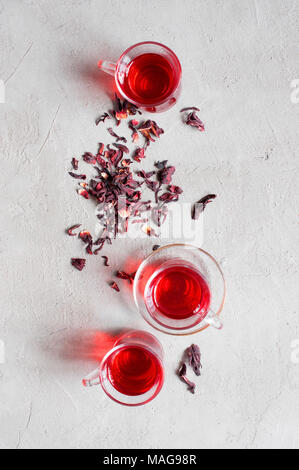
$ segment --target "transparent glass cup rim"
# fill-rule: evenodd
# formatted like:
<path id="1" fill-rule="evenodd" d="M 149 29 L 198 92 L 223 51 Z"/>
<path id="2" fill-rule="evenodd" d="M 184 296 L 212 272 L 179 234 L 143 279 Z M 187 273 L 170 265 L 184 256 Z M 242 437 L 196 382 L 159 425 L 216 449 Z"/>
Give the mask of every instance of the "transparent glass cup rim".
<path id="1" fill-rule="evenodd" d="M 195 334 L 206 329 L 209 325 L 200 326 L 200 322 L 197 328 L 191 331 L 177 330 L 166 330 L 166 328 L 161 328 L 158 322 L 154 321 L 149 321 L 143 314 L 140 308 L 138 301 L 138 286 L 139 276 L 146 264 L 150 262 L 151 258 L 154 258 L 157 253 L 168 249 L 177 247 L 189 249 L 197 250 L 210 258 L 210 260 L 214 263 L 220 274 L 223 282 L 223 294 L 221 302 L 218 309 L 215 313 L 216 316 L 219 317 L 224 305 L 226 294 L 226 284 L 225 280 L 224 275 L 219 265 L 213 256 L 209 253 L 201 248 L 191 244 L 181 243 L 176 243 L 172 244 L 168 244 L 160 247 L 151 253 L 143 259 L 136 272 L 133 285 L 133 292 L 134 300 L 138 310 L 141 314 L 145 320 L 149 324 L 157 330 L 162 332 L 168 334 L 176 336 L 186 336 L 190 335 Z"/>
<path id="2" fill-rule="evenodd" d="M 181 75 L 182 71 L 180 62 L 178 58 L 174 52 L 168 47 L 161 43 L 152 41 L 145 41 L 133 45 L 126 49 L 119 58 L 116 64 L 115 75 L 115 82 L 119 92 L 126 99 L 131 103 L 139 107 L 144 106 L 144 103 L 134 100 L 130 97 L 127 96 L 118 80 L 118 76 L 119 68 L 123 61 L 124 57 L 130 53 L 133 50 L 138 47 L 146 45 L 150 45 L 157 46 L 164 49 L 166 51 L 172 56 L 175 61 L 179 71 L 179 76 L 177 82 L 174 87 L 171 93 L 174 94 L 180 85 Z M 161 100 L 158 104 L 160 105 L 168 101 L 169 97 L 164 98 L 166 99 Z M 157 106 L 157 103 L 147 103 L 146 106 L 149 107 L 153 106 Z"/>

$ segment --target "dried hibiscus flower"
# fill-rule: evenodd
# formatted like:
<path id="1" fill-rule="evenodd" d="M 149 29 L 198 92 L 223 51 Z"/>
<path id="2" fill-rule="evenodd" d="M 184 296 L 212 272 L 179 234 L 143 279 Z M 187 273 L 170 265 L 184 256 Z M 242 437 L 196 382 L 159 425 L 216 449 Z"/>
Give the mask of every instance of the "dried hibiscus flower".
<path id="1" fill-rule="evenodd" d="M 67 232 L 69 236 L 75 236 L 78 234 L 74 233 L 73 232 L 73 231 L 81 226 L 81 224 L 78 224 L 74 225 L 67 229 Z"/>
<path id="2" fill-rule="evenodd" d="M 184 108 L 180 111 L 182 112 L 189 111 L 187 110 L 192 110 L 190 113 L 189 112 L 185 121 L 186 124 L 196 128 L 200 131 L 204 131 L 205 129 L 203 122 L 200 119 L 197 115 L 196 112 L 200 111 L 198 108 L 194 107 L 190 107 L 188 108 Z"/>
<path id="3" fill-rule="evenodd" d="M 72 258 L 71 260 L 71 264 L 77 269 L 80 271 L 85 267 L 86 261 L 85 259 L 79 258 Z"/>
<path id="4" fill-rule="evenodd" d="M 96 157 L 91 153 L 90 152 L 86 152 L 83 156 L 84 157 L 82 157 L 85 162 L 91 164 L 95 165 L 97 161 Z"/>
<path id="5" fill-rule="evenodd" d="M 109 260 L 107 256 L 103 255 L 102 257 L 104 261 L 104 265 L 107 266 L 111 266 L 109 264 Z"/>
<path id="6" fill-rule="evenodd" d="M 154 246 L 153 244 L 152 250 L 155 251 L 159 248 L 160 248 L 160 245 L 156 244 Z"/>
<path id="7" fill-rule="evenodd" d="M 99 118 L 97 118 L 95 122 L 97 126 L 100 122 L 105 122 L 106 119 L 110 119 L 110 117 L 108 113 L 107 112 L 103 113 Z"/>
<path id="8" fill-rule="evenodd" d="M 134 275 L 130 274 L 124 271 L 117 271 L 116 273 L 116 277 L 121 278 L 119 279 L 128 280 L 132 285 L 132 281 L 133 283 L 135 272 Z"/>
<path id="9" fill-rule="evenodd" d="M 110 128 L 107 129 L 111 136 L 116 138 L 117 143 L 119 141 L 123 141 L 125 144 L 127 141 L 127 140 L 125 137 L 121 137 L 116 134 L 113 130 L 114 129 Z"/>
<path id="10" fill-rule="evenodd" d="M 129 115 L 134 115 L 138 112 L 140 115 L 141 113 L 136 106 L 126 100 L 122 102 L 120 98 L 115 93 L 114 111 L 113 109 L 110 113 L 116 120 L 117 126 L 119 125 L 122 119 L 126 119 Z"/>
<path id="11" fill-rule="evenodd" d="M 200 109 L 196 107 L 184 107 L 186 108 L 182 108 L 180 111 L 180 112 L 184 112 L 192 110 L 195 111 L 200 111 Z"/>
<path id="12" fill-rule="evenodd" d="M 144 148 L 137 147 L 133 155 L 133 159 L 138 162 L 142 161 L 140 160 L 144 158 L 145 158 L 145 152 Z"/>
<path id="13" fill-rule="evenodd" d="M 78 160 L 74 157 L 71 162 L 73 169 L 76 170 L 78 169 Z"/>
<path id="14" fill-rule="evenodd" d="M 111 288 L 118 292 L 120 292 L 119 286 L 118 286 L 116 282 L 112 282 L 110 285 Z"/>
<path id="15" fill-rule="evenodd" d="M 90 243 L 92 241 L 92 237 L 89 231 L 85 230 L 84 230 L 79 233 L 79 238 L 85 243 Z"/>
<path id="16" fill-rule="evenodd" d="M 86 175 L 84 174 L 77 174 L 72 172 L 68 172 L 71 177 L 72 175 L 72 177 L 77 179 L 81 179 L 85 180 L 86 179 Z"/>
<path id="17" fill-rule="evenodd" d="M 207 204 L 217 197 L 215 194 L 208 194 L 195 203 L 192 207 L 191 212 L 191 216 L 193 220 L 197 220 L 198 219 L 200 214 L 204 211 Z"/>
<path id="18" fill-rule="evenodd" d="M 134 119 L 135 120 L 131 120 L 128 125 L 129 127 L 132 131 L 132 142 L 135 143 L 139 140 L 139 136 L 138 132 L 136 128 L 139 124 L 139 121 Z"/>
<path id="19" fill-rule="evenodd" d="M 85 199 L 89 199 L 89 195 L 86 189 L 80 189 L 77 191 L 79 195 L 83 196 Z"/>
<path id="20" fill-rule="evenodd" d="M 186 364 L 184 363 L 182 363 L 178 371 L 178 374 L 181 380 L 187 384 L 189 392 L 190 391 L 193 395 L 195 392 L 195 383 L 189 380 L 186 376 L 186 369 L 187 371 Z"/>
<path id="21" fill-rule="evenodd" d="M 201 360 L 201 354 L 200 350 L 198 346 L 194 344 L 191 345 L 191 346 L 186 349 L 186 353 L 188 360 L 189 365 L 191 366 L 194 372 L 197 376 L 201 376 L 200 369 L 202 367 Z"/>

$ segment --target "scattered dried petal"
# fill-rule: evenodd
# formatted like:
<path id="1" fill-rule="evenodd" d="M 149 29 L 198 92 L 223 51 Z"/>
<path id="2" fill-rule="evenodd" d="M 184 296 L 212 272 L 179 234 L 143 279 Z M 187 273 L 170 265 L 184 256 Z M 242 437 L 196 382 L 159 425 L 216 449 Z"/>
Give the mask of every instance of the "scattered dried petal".
<path id="1" fill-rule="evenodd" d="M 200 111 L 200 109 L 196 107 L 187 107 L 183 108 L 179 111 L 181 112 L 185 112 L 191 110 L 196 111 Z"/>
<path id="2" fill-rule="evenodd" d="M 152 250 L 155 251 L 159 248 L 160 248 L 160 245 L 156 244 L 157 245 L 153 245 Z"/>
<path id="3" fill-rule="evenodd" d="M 69 236 L 76 236 L 77 234 L 72 232 L 74 231 L 72 230 L 74 230 L 80 227 L 81 225 L 82 224 L 78 224 L 74 225 L 67 229 L 67 232 Z"/>
<path id="4" fill-rule="evenodd" d="M 191 111 L 187 116 L 187 118 L 185 122 L 186 124 L 196 128 L 200 131 L 204 131 L 205 129 L 203 122 L 202 122 L 198 116 L 197 117 L 196 111 Z"/>
<path id="5" fill-rule="evenodd" d="M 103 113 L 99 118 L 97 118 L 95 122 L 97 126 L 100 122 L 105 122 L 106 119 L 110 119 L 110 117 L 108 113 L 107 112 Z"/>
<path id="6" fill-rule="evenodd" d="M 104 265 L 107 266 L 111 266 L 109 264 L 109 260 L 107 256 L 103 255 L 104 256 L 100 256 L 104 259 Z"/>
<path id="7" fill-rule="evenodd" d="M 193 344 L 185 350 L 188 358 L 188 362 L 191 367 L 196 375 L 199 376 L 201 375 L 200 370 L 202 366 L 201 361 L 201 355 L 200 350 L 198 346 L 194 344 Z"/>
<path id="8" fill-rule="evenodd" d="M 78 169 L 78 160 L 75 158 L 73 158 L 71 162 L 73 169 L 76 170 Z"/>
<path id="9" fill-rule="evenodd" d="M 116 273 L 116 277 L 121 278 L 119 279 L 128 280 L 131 285 L 134 279 L 134 277 L 130 274 L 124 271 L 117 271 Z"/>
<path id="10" fill-rule="evenodd" d="M 182 188 L 181 188 L 178 186 L 173 185 L 169 185 L 168 188 L 168 189 L 171 193 L 178 194 L 182 194 L 183 192 Z"/>
<path id="11" fill-rule="evenodd" d="M 129 151 L 128 147 L 122 144 L 114 143 L 113 142 L 113 146 L 114 146 L 119 149 L 125 153 L 129 153 Z"/>
<path id="12" fill-rule="evenodd" d="M 138 162 L 142 161 L 140 160 L 144 158 L 145 158 L 145 152 L 144 148 L 137 147 L 133 155 L 133 159 Z"/>
<path id="13" fill-rule="evenodd" d="M 82 189 L 80 189 L 77 191 L 79 195 L 83 196 L 85 199 L 89 199 L 89 195 L 87 191 L 88 190 Z"/>
<path id="14" fill-rule="evenodd" d="M 124 137 L 121 137 L 116 134 L 113 130 L 112 128 L 109 128 L 107 129 L 111 136 L 115 137 L 117 142 L 120 141 L 122 141 L 126 143 L 127 141 L 128 140 Z"/>
<path id="15" fill-rule="evenodd" d="M 195 383 L 189 380 L 186 376 L 186 364 L 184 363 L 182 363 L 179 369 L 178 374 L 180 378 L 180 379 L 186 383 L 188 387 L 188 389 L 193 395 L 195 392 Z"/>
<path id="16" fill-rule="evenodd" d="M 81 179 L 85 180 L 86 179 L 86 175 L 84 174 L 76 174 L 72 172 L 68 172 L 71 177 L 72 175 L 72 177 L 77 179 Z"/>
<path id="17" fill-rule="evenodd" d="M 92 237 L 89 231 L 85 230 L 82 230 L 79 234 L 79 238 L 85 243 L 90 242 L 90 241 L 92 238 Z"/>
<path id="18" fill-rule="evenodd" d="M 118 284 L 116 282 L 112 282 L 110 285 L 111 288 L 118 292 L 120 292 L 120 290 Z"/>
<path id="19" fill-rule="evenodd" d="M 86 152 L 83 156 L 84 157 L 82 157 L 85 162 L 91 164 L 95 165 L 97 161 L 96 157 L 91 153 L 90 152 Z"/>
<path id="20" fill-rule="evenodd" d="M 77 269 L 80 271 L 85 267 L 86 261 L 85 259 L 79 258 L 72 258 L 71 260 L 71 264 Z"/>
<path id="21" fill-rule="evenodd" d="M 207 204 L 217 197 L 215 194 L 208 194 L 195 203 L 192 207 L 191 212 L 191 216 L 193 220 L 197 220 L 198 219 L 200 214 L 204 211 Z"/>
<path id="22" fill-rule="evenodd" d="M 169 166 L 161 169 L 158 173 L 158 180 L 163 184 L 168 184 L 171 182 L 172 178 L 173 175 L 175 171 L 175 167 L 173 166 Z"/>

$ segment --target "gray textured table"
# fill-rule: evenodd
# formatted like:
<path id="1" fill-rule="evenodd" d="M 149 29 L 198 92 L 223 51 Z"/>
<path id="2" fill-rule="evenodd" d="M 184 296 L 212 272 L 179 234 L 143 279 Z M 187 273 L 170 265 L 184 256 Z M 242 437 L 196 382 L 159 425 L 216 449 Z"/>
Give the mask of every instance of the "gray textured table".
<path id="1" fill-rule="evenodd" d="M 1 236 L 0 334 L 2 354 L 0 368 L 0 447 L 134 448 L 217 447 L 299 447 L 298 425 L 299 411 L 298 388 L 299 381 L 298 280 L 298 95 L 293 87 L 299 77 L 298 62 L 299 4 L 292 0 L 214 1 L 127 0 L 123 1 L 28 1 L 2 0 L 0 4 L 0 78 L 5 84 L 5 102 L 0 104 L 1 136 Z M 109 79 L 96 69 L 97 59 L 106 58 L 116 59 L 127 46 L 143 40 L 158 40 L 172 47 L 181 59 L 184 75 L 183 90 L 179 105 L 156 119 L 167 132 L 148 152 L 147 163 L 166 158 L 177 165 L 176 182 L 184 188 L 184 201 L 191 201 L 209 191 L 219 196 L 206 213 L 204 247 L 220 261 L 228 282 L 228 296 L 223 315 L 225 326 L 222 331 L 209 329 L 192 339 L 200 345 L 203 357 L 203 368 L 196 396 L 191 395 L 174 374 L 182 352 L 190 343 L 190 338 L 176 338 L 158 334 L 166 351 L 167 378 L 162 392 L 152 403 L 140 408 L 122 407 L 111 401 L 97 387 L 87 390 L 82 387 L 81 378 L 95 366 L 88 340 L 93 333 L 131 326 L 144 328 L 144 323 L 128 300 L 110 290 L 106 283 L 111 276 L 98 257 L 88 260 L 88 267 L 80 274 L 70 266 L 69 257 L 82 255 L 81 242 L 67 239 L 64 228 L 76 222 L 94 223 L 94 212 L 84 199 L 75 194 L 73 181 L 67 174 L 71 158 L 89 150 L 94 152 L 98 141 L 109 141 L 105 128 L 93 125 L 95 117 L 110 106 L 107 88 Z M 109 251 L 112 269 L 149 251 L 153 241 L 129 243 L 118 240 Z M 199 133 L 183 126 L 179 121 L 178 108 L 198 104 L 207 132 Z"/>

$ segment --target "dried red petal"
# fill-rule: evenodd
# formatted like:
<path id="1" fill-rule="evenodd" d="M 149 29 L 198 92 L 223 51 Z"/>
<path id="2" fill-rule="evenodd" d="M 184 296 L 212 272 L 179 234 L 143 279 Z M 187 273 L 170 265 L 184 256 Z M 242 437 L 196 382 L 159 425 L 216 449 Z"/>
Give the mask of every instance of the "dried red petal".
<path id="1" fill-rule="evenodd" d="M 197 220 L 198 219 L 200 214 L 204 211 L 207 204 L 217 197 L 215 194 L 208 194 L 195 203 L 192 207 L 191 212 L 191 216 L 193 220 Z"/>
<path id="2" fill-rule="evenodd" d="M 86 247 L 86 252 L 90 255 L 92 255 L 93 254 L 92 250 L 93 242 L 91 241 Z"/>
<path id="3" fill-rule="evenodd" d="M 110 117 L 108 113 L 107 112 L 103 113 L 99 118 L 97 118 L 95 122 L 97 126 L 100 122 L 105 122 L 106 119 L 110 119 Z"/>
<path id="4" fill-rule="evenodd" d="M 200 111 L 200 109 L 196 107 L 187 107 L 183 108 L 179 111 L 181 112 L 185 112 L 191 110 L 196 111 Z"/>
<path id="5" fill-rule="evenodd" d="M 187 115 L 186 124 L 196 128 L 200 131 L 204 131 L 205 129 L 203 122 L 200 120 L 196 113 L 196 111 L 193 111 Z"/>
<path id="6" fill-rule="evenodd" d="M 158 173 L 158 180 L 163 184 L 168 184 L 171 182 L 172 178 L 173 175 L 175 171 L 175 167 L 173 166 L 169 166 L 161 169 Z"/>
<path id="7" fill-rule="evenodd" d="M 111 266 L 109 264 L 109 260 L 107 256 L 103 255 L 102 257 L 104 261 L 104 265 L 107 266 Z"/>
<path id="8" fill-rule="evenodd" d="M 71 264 L 77 269 L 80 271 L 85 267 L 86 261 L 85 259 L 79 258 L 72 258 L 71 260 Z"/>
<path id="9" fill-rule="evenodd" d="M 186 364 L 184 363 L 182 363 L 179 369 L 178 374 L 181 380 L 185 382 L 188 386 L 188 390 L 193 394 L 195 393 L 195 383 L 189 380 L 186 376 Z"/>
<path id="10" fill-rule="evenodd" d="M 119 279 L 128 280 L 131 285 L 134 279 L 135 273 L 131 274 L 128 273 L 124 271 L 117 271 L 116 273 L 116 277 L 121 278 Z"/>
<path id="11" fill-rule="evenodd" d="M 74 170 L 77 170 L 78 168 L 78 160 L 76 158 L 72 158 L 72 159 L 71 163 Z"/>
<path id="12" fill-rule="evenodd" d="M 84 157 L 82 157 L 85 162 L 91 164 L 95 165 L 97 161 L 95 156 L 91 153 L 90 152 L 86 152 L 83 156 Z"/>
<path id="13" fill-rule="evenodd" d="M 144 158 L 145 158 L 145 152 L 144 148 L 137 147 L 133 155 L 133 159 L 138 162 L 142 161 L 140 160 Z"/>
<path id="14" fill-rule="evenodd" d="M 151 131 L 155 136 L 159 138 L 162 133 L 163 135 L 164 131 L 164 130 L 158 126 L 156 122 L 154 121 L 152 121 Z"/>
<path id="15" fill-rule="evenodd" d="M 119 149 L 125 153 L 129 153 L 129 151 L 128 147 L 122 144 L 114 143 L 113 142 L 113 146 L 114 146 Z"/>
<path id="16" fill-rule="evenodd" d="M 68 172 L 71 177 L 72 175 L 72 177 L 77 179 L 81 179 L 85 180 L 86 179 L 86 175 L 84 174 L 76 174 L 72 172 Z"/>
<path id="17" fill-rule="evenodd" d="M 110 285 L 111 288 L 118 292 L 120 292 L 120 290 L 116 282 L 112 282 Z"/>
<path id="18" fill-rule="evenodd" d="M 74 231 L 72 230 L 74 230 L 80 227 L 81 225 L 82 224 L 78 224 L 74 225 L 67 229 L 67 232 L 69 236 L 76 236 L 77 234 L 72 232 Z"/>
<path id="19" fill-rule="evenodd" d="M 177 201 L 178 199 L 178 195 L 173 193 L 168 192 L 164 192 L 159 198 L 159 200 L 165 202 L 163 203 L 168 203 L 173 201 Z"/>
<path id="20" fill-rule="evenodd" d="M 200 350 L 198 346 L 194 344 L 193 344 L 185 350 L 188 358 L 188 362 L 191 367 L 196 375 L 199 376 L 201 375 L 200 370 L 202 366 L 201 361 L 201 354 Z"/>
<path id="21" fill-rule="evenodd" d="M 89 199 L 89 195 L 87 191 L 84 189 L 80 189 L 77 191 L 79 195 L 83 196 L 85 199 Z"/>
<path id="22" fill-rule="evenodd" d="M 128 140 L 124 137 L 121 137 L 116 134 L 113 130 L 112 128 L 109 128 L 107 129 L 111 136 L 115 137 L 117 142 L 120 141 L 122 141 L 126 143 L 127 141 Z"/>
<path id="23" fill-rule="evenodd" d="M 176 194 L 182 194 L 183 192 L 183 190 L 178 186 L 173 185 L 169 185 L 168 188 L 169 192 Z"/>

